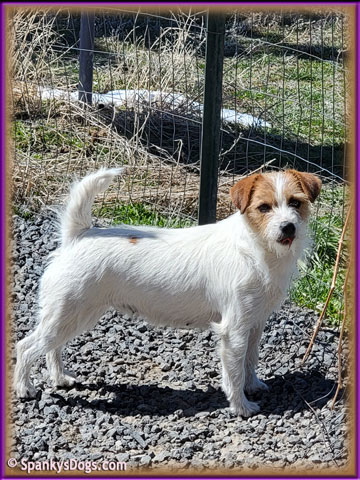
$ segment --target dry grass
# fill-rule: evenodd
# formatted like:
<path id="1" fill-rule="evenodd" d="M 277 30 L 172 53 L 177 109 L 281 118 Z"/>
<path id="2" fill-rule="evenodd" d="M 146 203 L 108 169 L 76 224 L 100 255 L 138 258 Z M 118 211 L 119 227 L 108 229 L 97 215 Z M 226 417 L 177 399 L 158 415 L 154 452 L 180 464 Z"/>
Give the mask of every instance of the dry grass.
<path id="1" fill-rule="evenodd" d="M 73 80 L 69 66 L 65 75 L 60 56 L 51 47 L 61 41 L 56 30 L 56 14 L 48 10 L 43 16 L 37 11 L 22 10 L 15 13 L 12 19 L 14 61 L 13 66 L 13 114 L 17 122 L 14 126 L 14 200 L 16 204 L 25 204 L 30 210 L 61 201 L 75 175 L 80 176 L 101 166 L 128 165 L 129 172 L 122 182 L 121 188 L 111 188 L 102 201 L 107 202 L 115 198 L 117 202 L 142 202 L 156 207 L 158 211 L 193 218 L 197 217 L 199 182 L 199 119 L 195 119 L 193 127 L 189 126 L 189 111 L 181 106 L 169 117 L 156 113 L 150 117 L 152 131 L 163 138 L 152 139 L 152 149 L 146 141 L 149 116 L 146 112 L 146 105 L 129 105 L 129 116 L 132 112 L 136 117 L 132 123 L 124 117 L 124 111 L 117 112 L 117 126 L 109 121 L 108 108 L 101 111 L 90 109 L 84 110 L 77 102 L 53 100 L 42 101 L 37 87 L 47 85 L 66 90 L 74 87 L 76 75 Z M 139 42 L 118 42 L 111 38 L 97 40 L 98 47 L 122 59 L 126 52 L 126 65 L 121 61 L 112 69 L 104 68 L 100 80 L 94 79 L 98 92 L 119 88 L 147 88 L 165 91 L 179 91 L 191 94 L 191 86 L 197 85 L 198 58 L 188 41 L 194 26 L 194 19 L 190 16 L 181 27 L 175 24 L 171 29 L 171 42 L 167 29 L 163 29 L 149 51 Z M 228 215 L 230 208 L 228 190 L 234 180 L 234 176 L 220 177 L 218 212 L 219 218 Z M 172 131 L 166 139 L 166 126 L 172 128 L 175 119 L 176 125 L 175 149 Z M 236 136 L 230 134 L 227 147 L 231 149 Z M 187 157 L 191 159 L 191 169 L 185 165 Z M 161 104 L 158 108 L 166 111 L 169 106 Z M 190 158 L 189 144 L 195 149 Z M 127 126 L 120 128 L 121 117 Z M 122 80 L 125 66 L 126 70 L 126 82 Z M 175 79 L 174 71 L 180 72 Z"/>
<path id="2" fill-rule="evenodd" d="M 199 165 L 195 163 L 189 168 L 181 162 L 181 148 L 176 155 L 171 155 L 164 149 L 157 148 L 157 155 L 151 153 L 143 146 L 137 133 L 130 138 L 126 138 L 105 122 L 103 118 L 96 109 L 83 109 L 80 104 L 51 100 L 42 105 L 40 98 L 32 95 L 32 105 L 37 106 L 41 105 L 49 114 L 46 119 L 42 118 L 36 122 L 33 115 L 27 131 L 19 131 L 15 121 L 14 167 L 13 171 L 14 193 L 14 203 L 19 204 L 26 204 L 28 208 L 35 209 L 50 204 L 55 204 L 62 201 L 74 176 L 80 176 L 102 166 L 113 166 L 126 165 L 129 169 L 120 184 L 110 188 L 101 201 L 107 203 L 112 201 L 121 202 L 145 203 L 157 207 L 157 211 L 193 218 L 197 218 L 197 212 L 199 185 Z M 219 218 L 230 214 L 230 205 L 228 191 L 234 180 L 240 176 L 224 175 L 220 177 L 218 211 Z M 19 95 L 19 106 L 23 97 Z M 17 85 L 16 91 L 20 90 L 21 85 Z M 20 126 L 27 125 L 25 120 Z"/>
<path id="3" fill-rule="evenodd" d="M 78 80 L 78 65 L 77 52 L 71 49 L 58 23 L 70 21 L 65 10 L 16 9 L 11 17 L 14 133 L 14 201 L 32 208 L 60 202 L 74 175 L 81 175 L 101 166 L 129 165 L 129 173 L 122 182 L 121 189 L 111 189 L 108 195 L 122 202 L 144 202 L 161 211 L 196 218 L 199 184 L 200 118 L 191 109 L 191 101 L 200 101 L 203 91 L 205 30 L 193 14 L 172 17 L 165 26 L 156 23 L 151 34 L 146 23 L 142 36 L 137 36 L 135 28 L 125 33 L 121 41 L 114 35 L 104 35 L 96 38 L 95 66 L 94 91 L 101 92 L 117 89 L 146 89 L 183 93 L 189 100 L 188 104 L 176 108 L 163 102 L 157 105 L 135 104 L 116 111 L 109 108 L 84 110 L 80 105 L 67 99 L 42 101 L 38 93 L 38 86 L 57 88 L 70 92 L 75 91 Z M 282 94 L 264 84 L 264 69 L 268 67 L 270 56 L 266 54 L 266 39 L 271 40 L 271 51 L 281 43 L 276 35 L 289 44 L 308 44 L 310 24 L 313 45 L 341 37 L 343 25 L 340 15 L 334 19 L 321 16 L 313 21 L 305 15 L 282 17 L 276 14 L 250 12 L 239 14 L 232 33 L 227 36 L 228 44 L 243 42 L 245 51 L 225 61 L 225 102 L 232 98 L 228 107 L 243 108 L 256 114 L 262 112 L 272 94 L 280 105 Z M 337 145 L 317 146 L 324 130 L 314 124 L 317 119 L 321 125 L 321 111 L 317 112 L 319 119 L 310 109 L 310 128 L 314 133 L 318 127 L 317 139 L 311 138 L 311 146 L 302 140 L 307 133 L 284 137 L 280 120 L 281 108 L 273 105 L 271 122 L 280 124 L 273 132 L 227 128 L 222 133 L 221 175 L 219 179 L 218 218 L 228 215 L 231 209 L 228 194 L 229 187 L 242 175 L 257 168 L 277 154 L 277 167 L 289 161 L 294 167 L 295 158 L 291 153 L 295 151 L 299 158 L 315 158 L 320 154 L 330 158 L 335 169 L 342 154 Z M 297 83 L 293 78 L 286 83 L 289 90 L 287 126 L 292 131 L 291 114 L 298 121 L 297 111 L 292 102 L 296 101 Z M 281 61 L 271 57 L 271 76 L 268 69 L 267 81 L 276 86 L 282 73 Z M 252 54 L 252 85 L 255 90 L 248 95 L 247 54 Z M 312 86 L 310 108 L 314 106 L 316 81 L 310 78 Z M 292 57 L 286 61 L 292 73 L 296 72 L 296 59 Z M 302 116 L 307 112 L 307 94 L 303 93 Z M 342 128 L 340 113 L 336 111 L 336 124 Z M 306 92 L 308 80 L 304 80 L 302 92 Z M 256 33 L 256 42 L 248 39 Z M 329 131 L 333 135 L 333 126 L 329 122 Z M 307 124 L 303 116 L 301 125 Z M 340 86 L 341 71 L 337 81 Z M 287 156 L 280 151 L 290 151 Z M 308 166 L 305 161 L 299 167 Z"/>
<path id="4" fill-rule="evenodd" d="M 37 87 L 49 86 L 69 91 L 75 91 L 78 71 L 73 72 L 70 51 L 65 49 L 61 54 L 53 47 L 62 43 L 57 26 L 58 11 L 22 9 L 14 11 L 11 20 L 12 43 L 12 58 L 14 134 L 14 183 L 13 194 L 15 203 L 25 205 L 30 209 L 36 209 L 44 205 L 60 202 L 74 176 L 79 176 L 100 166 L 127 165 L 130 171 L 122 183 L 122 189 L 109 189 L 109 199 L 116 195 L 117 201 L 125 202 L 134 201 L 155 205 L 160 209 L 196 218 L 199 177 L 197 169 L 190 171 L 180 163 L 181 156 L 161 150 L 161 158 L 148 151 L 140 141 L 141 126 L 127 138 L 121 135 L 93 109 L 84 110 L 77 102 L 52 100 L 42 101 Z M 122 83 L 124 63 L 119 60 L 111 70 L 104 67 L 100 81 L 94 76 L 95 87 L 98 92 L 118 88 L 151 88 L 172 90 L 174 86 L 171 72 L 178 70 L 183 76 L 177 79 L 176 88 L 182 91 L 186 83 L 193 84 L 194 79 L 189 77 L 189 72 L 197 72 L 194 63 L 197 58 L 187 44 L 188 35 L 193 25 L 193 20 L 190 16 L 184 29 L 174 25 L 171 46 L 165 28 L 153 46 L 156 53 L 151 54 L 138 42 L 115 42 L 110 38 L 98 40 L 98 47 L 110 52 L 118 60 L 126 54 L 126 82 Z M 171 61 L 172 69 L 168 68 L 166 60 Z"/>

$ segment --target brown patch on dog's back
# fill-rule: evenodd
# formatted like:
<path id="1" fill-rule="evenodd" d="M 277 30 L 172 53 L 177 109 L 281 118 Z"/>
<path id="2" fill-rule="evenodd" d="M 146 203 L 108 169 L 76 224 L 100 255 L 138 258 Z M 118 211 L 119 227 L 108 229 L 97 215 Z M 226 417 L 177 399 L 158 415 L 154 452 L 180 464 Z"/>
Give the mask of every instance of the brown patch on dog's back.
<path id="1" fill-rule="evenodd" d="M 129 242 L 133 244 L 136 244 L 138 241 L 139 237 L 134 236 L 130 236 L 129 238 Z"/>

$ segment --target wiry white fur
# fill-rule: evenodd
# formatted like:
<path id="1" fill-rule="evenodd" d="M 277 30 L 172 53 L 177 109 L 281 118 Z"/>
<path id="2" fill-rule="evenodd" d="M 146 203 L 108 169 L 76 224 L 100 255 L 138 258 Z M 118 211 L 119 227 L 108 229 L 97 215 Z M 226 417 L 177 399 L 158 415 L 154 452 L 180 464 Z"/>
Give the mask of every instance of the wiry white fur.
<path id="1" fill-rule="evenodd" d="M 91 329 L 106 310 L 113 307 L 121 312 L 134 313 L 157 325 L 168 325 L 176 327 L 214 327 L 221 337 L 221 355 L 224 390 L 234 411 L 247 417 L 259 410 L 258 405 L 248 400 L 244 394 L 268 387 L 257 378 L 255 371 L 258 360 L 258 345 L 267 318 L 282 302 L 302 249 L 304 225 L 298 221 L 296 238 L 291 248 L 277 244 L 274 233 L 281 219 L 290 217 L 281 206 L 271 222 L 266 242 L 254 234 L 244 214 L 237 213 L 216 224 L 182 229 L 165 229 L 146 227 L 121 226 L 107 229 L 91 228 L 91 206 L 95 195 L 106 188 L 114 175 L 122 170 L 100 170 L 86 177 L 72 188 L 68 204 L 62 218 L 62 244 L 53 256 L 41 279 L 39 299 L 40 311 L 40 322 L 33 333 L 18 343 L 15 387 L 19 398 L 35 394 L 29 376 L 31 366 L 40 355 L 46 354 L 50 374 L 56 385 L 72 385 L 75 379 L 63 370 L 61 351 L 65 343 L 85 330 Z M 277 173 L 279 180 L 283 174 Z"/>
<path id="2" fill-rule="evenodd" d="M 66 209 L 61 217 L 61 242 L 63 247 L 78 237 L 81 233 L 90 228 L 92 223 L 91 208 L 96 195 L 105 191 L 109 186 L 114 176 L 120 175 L 126 168 L 113 168 L 111 169 L 102 169 L 85 177 L 82 181 L 77 183 L 72 187 Z"/>

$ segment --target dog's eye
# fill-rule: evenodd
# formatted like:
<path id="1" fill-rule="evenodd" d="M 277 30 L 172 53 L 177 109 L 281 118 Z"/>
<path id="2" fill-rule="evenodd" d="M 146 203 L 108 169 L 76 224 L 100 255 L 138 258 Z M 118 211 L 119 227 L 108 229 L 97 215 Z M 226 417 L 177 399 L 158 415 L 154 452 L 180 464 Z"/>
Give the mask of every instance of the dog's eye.
<path id="1" fill-rule="evenodd" d="M 291 207 L 293 207 L 297 209 L 300 208 L 301 204 L 301 201 L 294 199 L 292 199 L 290 200 L 288 205 Z"/>
<path id="2" fill-rule="evenodd" d="M 266 203 L 262 204 L 258 207 L 258 210 L 262 213 L 266 213 L 270 211 L 271 210 L 271 206 L 268 204 L 264 204 Z"/>

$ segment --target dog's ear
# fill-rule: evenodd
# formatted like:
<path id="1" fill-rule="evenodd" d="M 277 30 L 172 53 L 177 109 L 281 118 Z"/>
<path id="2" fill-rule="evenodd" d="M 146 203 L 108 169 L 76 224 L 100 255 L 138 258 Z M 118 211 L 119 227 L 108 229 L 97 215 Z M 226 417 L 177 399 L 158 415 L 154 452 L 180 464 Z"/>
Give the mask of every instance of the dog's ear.
<path id="1" fill-rule="evenodd" d="M 319 177 L 313 174 L 308 173 L 300 172 L 296 170 L 286 170 L 290 173 L 296 177 L 302 188 L 304 192 L 308 196 L 310 201 L 313 203 L 318 196 L 321 190 L 322 182 Z"/>
<path id="2" fill-rule="evenodd" d="M 251 197 L 254 187 L 255 183 L 262 174 L 254 174 L 241 180 L 234 185 L 230 190 L 230 196 L 233 203 L 240 211 L 242 215 L 246 210 L 250 203 Z"/>

